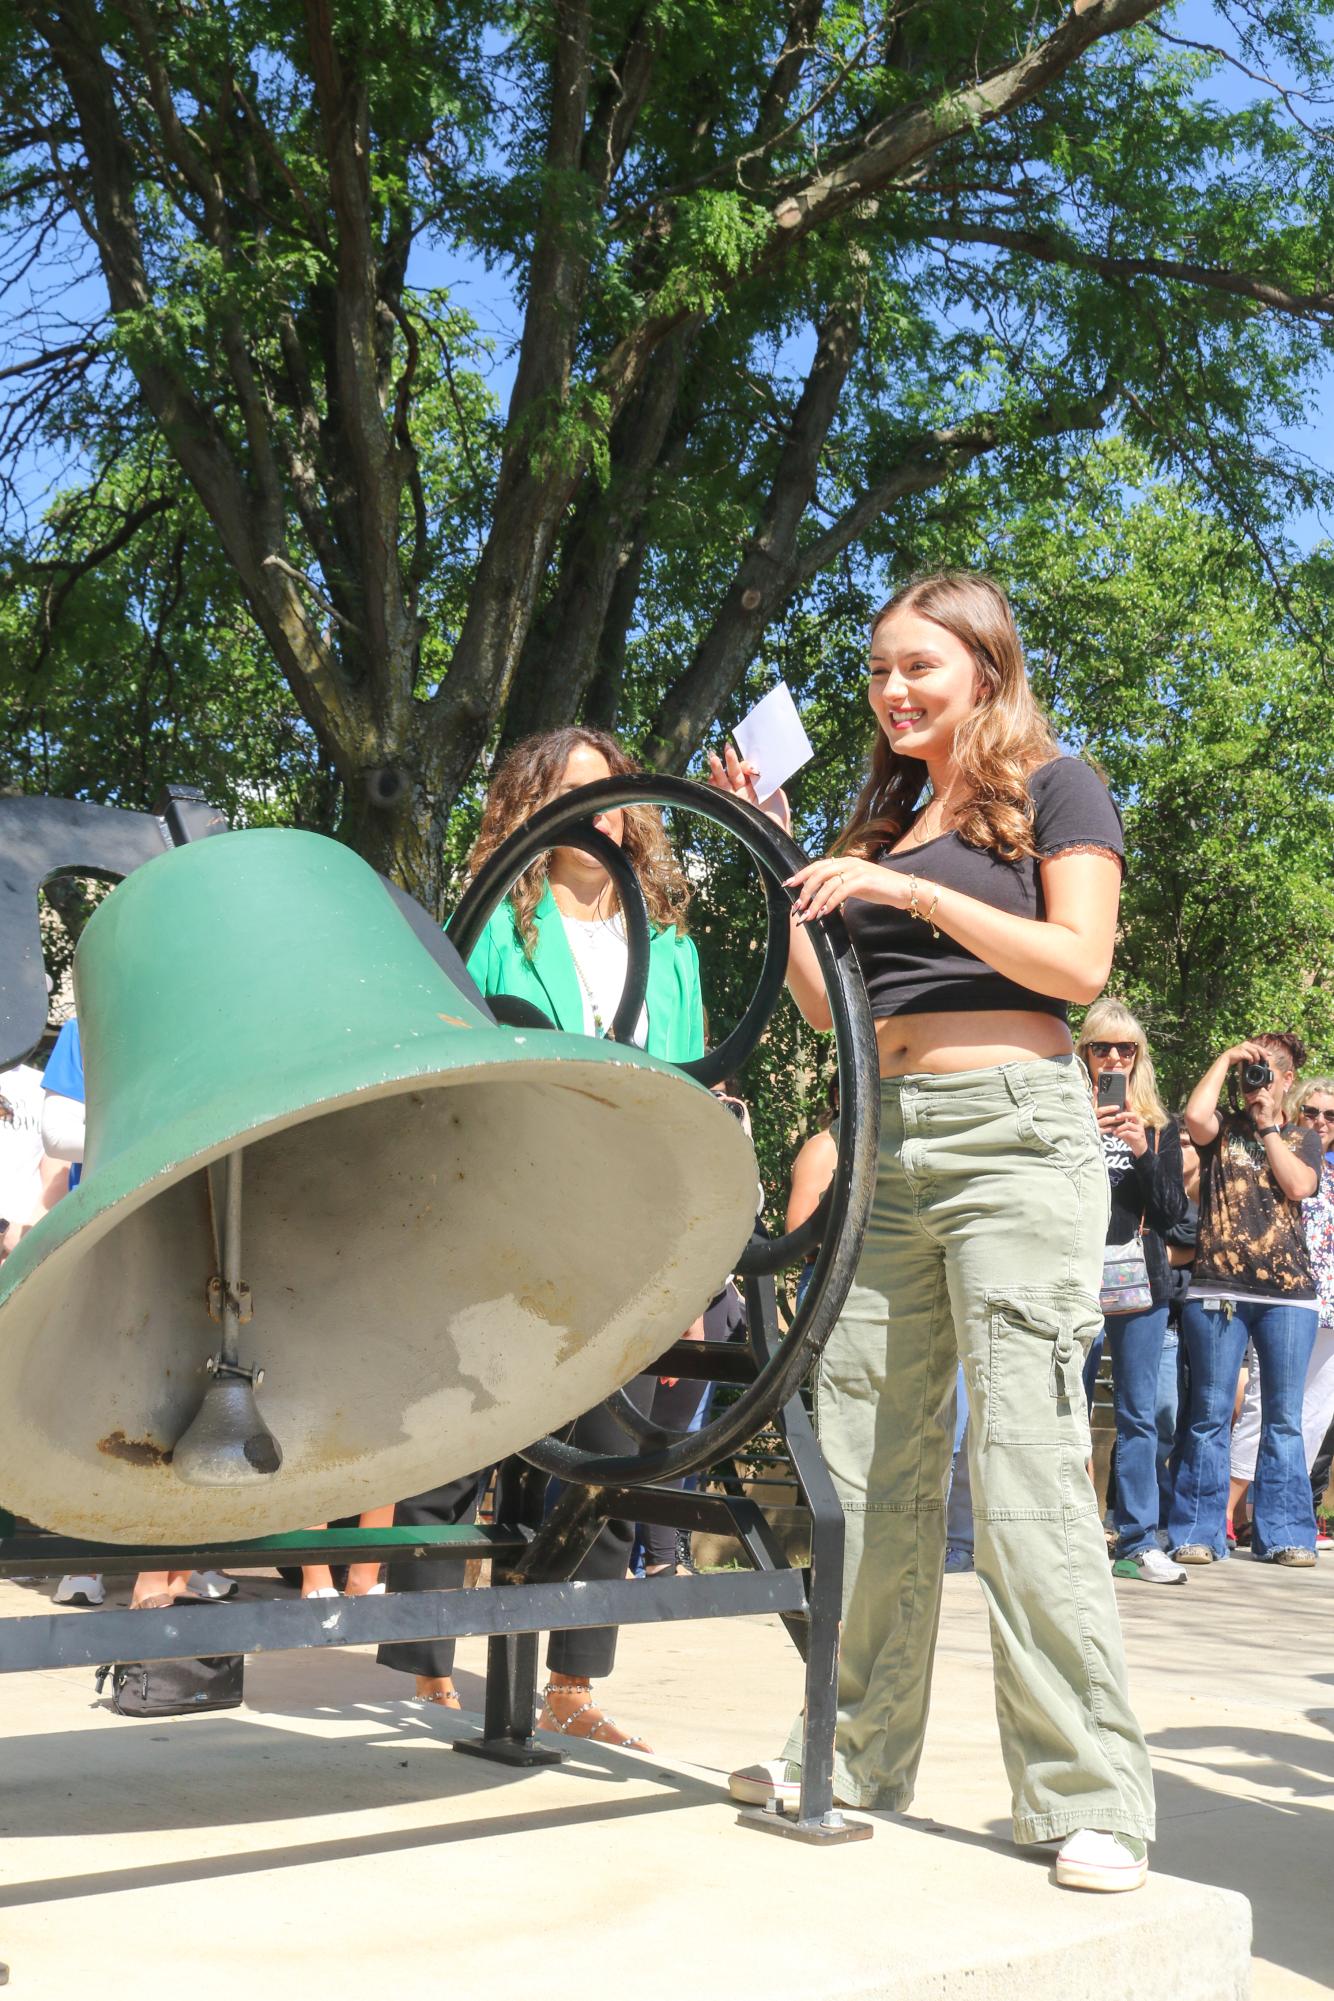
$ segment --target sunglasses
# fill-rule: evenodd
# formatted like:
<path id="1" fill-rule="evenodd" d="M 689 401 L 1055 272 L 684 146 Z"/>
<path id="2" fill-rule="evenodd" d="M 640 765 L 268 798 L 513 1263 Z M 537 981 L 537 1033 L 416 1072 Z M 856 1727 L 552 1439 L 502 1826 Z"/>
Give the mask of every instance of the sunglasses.
<path id="1" fill-rule="evenodd" d="M 1091 1053 L 1102 1059 L 1114 1057 L 1123 1057 L 1133 1062 L 1138 1056 L 1139 1046 L 1136 1042 L 1092 1041 L 1089 1046 Z"/>
<path id="2" fill-rule="evenodd" d="M 1305 1119 L 1312 1122 L 1322 1122 L 1334 1125 L 1334 1109 L 1325 1109 L 1310 1107 L 1303 1107 L 1300 1116 Z"/>

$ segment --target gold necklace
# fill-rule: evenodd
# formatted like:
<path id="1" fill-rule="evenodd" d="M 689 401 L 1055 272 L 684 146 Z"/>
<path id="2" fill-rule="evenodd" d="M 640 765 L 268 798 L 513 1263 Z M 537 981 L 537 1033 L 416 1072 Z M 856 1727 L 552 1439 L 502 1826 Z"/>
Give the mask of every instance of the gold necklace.
<path id="1" fill-rule="evenodd" d="M 933 792 L 925 807 L 909 829 L 909 840 L 912 846 L 919 848 L 927 843 L 929 837 L 924 833 L 919 833 L 918 829 L 925 823 L 928 815 L 938 803 L 941 807 L 941 836 L 945 831 L 945 818 L 950 808 L 951 802 L 948 794 L 938 796 Z"/>

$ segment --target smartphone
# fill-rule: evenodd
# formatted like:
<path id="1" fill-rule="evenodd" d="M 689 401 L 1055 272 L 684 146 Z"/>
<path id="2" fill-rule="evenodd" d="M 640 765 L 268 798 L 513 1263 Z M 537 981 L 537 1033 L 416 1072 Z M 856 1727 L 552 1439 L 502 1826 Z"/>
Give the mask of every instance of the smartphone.
<path id="1" fill-rule="evenodd" d="M 1113 1106 L 1119 1111 L 1126 1110 L 1126 1095 L 1127 1079 L 1124 1072 L 1104 1072 L 1098 1077 L 1097 1094 L 1097 1104 L 1099 1109 L 1108 1106 Z"/>

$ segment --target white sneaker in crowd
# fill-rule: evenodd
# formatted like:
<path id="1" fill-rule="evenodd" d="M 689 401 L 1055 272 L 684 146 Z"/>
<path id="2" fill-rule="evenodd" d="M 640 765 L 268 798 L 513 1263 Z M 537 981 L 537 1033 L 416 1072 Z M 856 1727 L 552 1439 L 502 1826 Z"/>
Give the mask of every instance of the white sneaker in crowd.
<path id="1" fill-rule="evenodd" d="M 53 1595 L 53 1601 L 58 1604 L 67 1604 L 95 1607 L 102 1605 L 105 1599 L 105 1589 L 100 1575 L 70 1575 L 61 1578 Z"/>
<path id="2" fill-rule="evenodd" d="M 975 1569 L 974 1552 L 965 1546 L 957 1544 L 949 1544 L 946 1549 L 944 1567 L 946 1574 L 957 1574 L 971 1572 Z"/>
<path id="3" fill-rule="evenodd" d="M 729 1776 L 728 1787 L 731 1798 L 742 1804 L 765 1807 L 796 1808 L 800 1797 L 801 1767 L 798 1763 L 779 1760 L 771 1760 L 734 1771 Z"/>
<path id="4" fill-rule="evenodd" d="M 1148 1874 L 1147 1844 L 1142 1840 L 1123 1833 L 1108 1833 L 1082 1829 L 1069 1836 L 1060 1848 L 1056 1862 L 1056 1880 L 1061 1887 L 1102 1892 L 1131 1891 L 1143 1886 Z"/>
<path id="5" fill-rule="evenodd" d="M 236 1579 L 218 1571 L 192 1571 L 189 1576 L 187 1586 L 188 1593 L 193 1597 L 215 1601 L 228 1599 L 235 1595 L 239 1587 Z"/>
<path id="6" fill-rule="evenodd" d="M 1129 1556 L 1117 1558 L 1111 1567 L 1115 1576 L 1129 1577 L 1156 1584 L 1183 1584 L 1187 1582 L 1186 1570 L 1156 1546 L 1149 1546 Z"/>

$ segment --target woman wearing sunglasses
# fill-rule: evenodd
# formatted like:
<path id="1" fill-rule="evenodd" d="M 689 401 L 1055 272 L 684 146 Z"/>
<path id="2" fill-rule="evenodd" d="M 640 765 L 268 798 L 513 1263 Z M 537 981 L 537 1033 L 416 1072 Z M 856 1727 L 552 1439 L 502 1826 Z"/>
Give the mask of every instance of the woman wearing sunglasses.
<path id="1" fill-rule="evenodd" d="M 1102 1077 L 1124 1078 L 1124 1096 L 1098 1105 L 1097 1114 L 1111 1197 L 1101 1301 L 1112 1360 L 1116 1437 L 1115 1574 L 1157 1584 L 1185 1583 L 1187 1573 L 1161 1550 L 1156 1539 L 1160 1507 L 1158 1473 L 1160 1372 L 1169 1316 L 1170 1278 L 1164 1236 L 1185 1222 L 1187 1207 L 1179 1132 L 1160 1099 L 1143 1029 L 1123 1003 L 1109 998 L 1092 1006 L 1085 1019 L 1077 1047 L 1097 1091 Z"/>
<path id="2" fill-rule="evenodd" d="M 1306 1465 L 1312 1469 L 1313 1504 L 1320 1506 L 1328 1479 L 1328 1461 L 1320 1478 L 1316 1472 L 1326 1432 L 1334 1415 L 1334 1151 L 1334 1078 L 1318 1077 L 1299 1084 L 1288 1102 L 1299 1126 L 1318 1135 L 1323 1156 L 1316 1193 L 1302 1202 L 1302 1220 L 1317 1293 L 1318 1329 L 1306 1372 L 1301 1411 L 1301 1430 Z M 1234 1516 L 1255 1477 L 1263 1416 L 1260 1375 L 1253 1362 L 1241 1411 L 1232 1433 L 1230 1511 Z"/>

